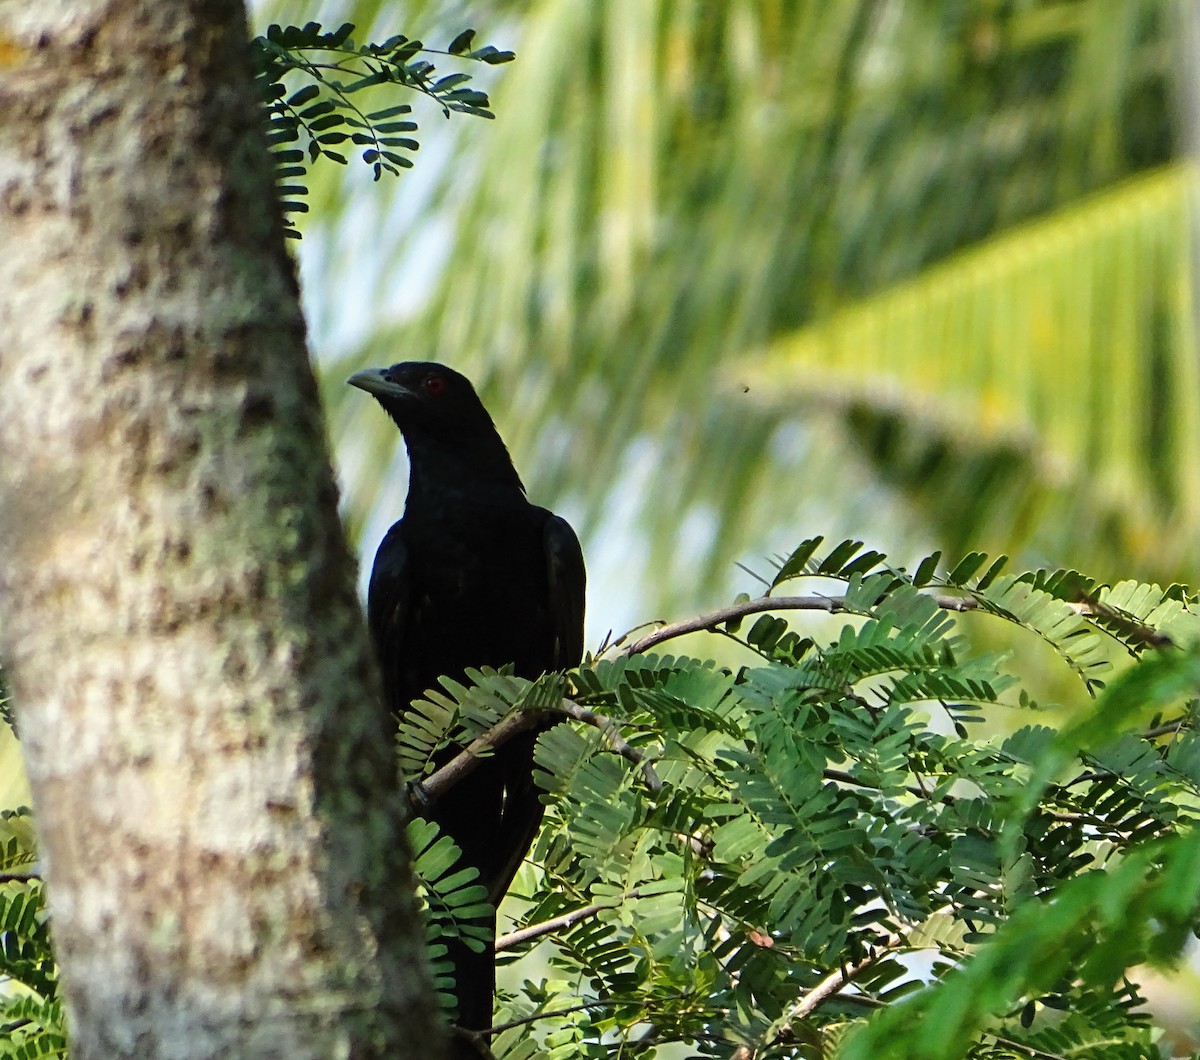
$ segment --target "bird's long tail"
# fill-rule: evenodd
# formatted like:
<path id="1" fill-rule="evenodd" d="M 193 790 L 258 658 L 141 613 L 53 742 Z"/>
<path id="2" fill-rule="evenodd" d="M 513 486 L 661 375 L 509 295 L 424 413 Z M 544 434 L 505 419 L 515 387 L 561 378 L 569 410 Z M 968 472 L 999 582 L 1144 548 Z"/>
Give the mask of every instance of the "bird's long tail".
<path id="1" fill-rule="evenodd" d="M 453 965 L 458 1013 L 456 1021 L 458 1026 L 469 1031 L 483 1031 L 492 1027 L 495 986 L 495 956 L 493 946 L 489 944 L 482 953 L 475 953 L 459 939 L 450 939 L 448 943 L 448 956 Z M 490 1055 L 484 1047 L 482 1051 L 468 1035 L 455 1034 L 450 1053 L 452 1060 L 480 1060 L 480 1057 Z"/>

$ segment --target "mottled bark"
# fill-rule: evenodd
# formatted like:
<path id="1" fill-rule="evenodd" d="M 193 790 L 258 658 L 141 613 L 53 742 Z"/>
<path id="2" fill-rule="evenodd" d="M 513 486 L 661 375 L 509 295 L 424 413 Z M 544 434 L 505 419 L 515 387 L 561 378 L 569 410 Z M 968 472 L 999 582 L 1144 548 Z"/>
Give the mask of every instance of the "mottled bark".
<path id="1" fill-rule="evenodd" d="M 0 0 L 0 432 L 0 651 L 11 682 L 35 799 L 76 1057 L 429 1057 L 438 1039 L 413 903 L 389 738 L 372 703 L 378 694 L 336 502 L 291 263 L 285 251 L 248 69 L 244 15 L 239 0 Z"/>

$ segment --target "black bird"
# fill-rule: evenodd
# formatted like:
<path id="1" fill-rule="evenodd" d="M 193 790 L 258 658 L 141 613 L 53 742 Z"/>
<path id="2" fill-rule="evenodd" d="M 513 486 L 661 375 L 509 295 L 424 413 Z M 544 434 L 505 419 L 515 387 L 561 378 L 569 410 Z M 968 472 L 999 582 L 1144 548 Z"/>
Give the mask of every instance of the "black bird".
<path id="1" fill-rule="evenodd" d="M 403 518 L 390 528 L 376 554 L 368 594 L 368 622 L 382 672 L 387 709 L 398 716 L 442 675 L 460 678 L 466 667 L 513 665 L 516 675 L 528 678 L 577 665 L 583 650 L 585 571 L 579 542 L 567 521 L 530 502 L 500 435 L 467 378 L 436 362 L 406 362 L 356 373 L 347 382 L 373 395 L 403 433 L 409 457 L 409 486 Z M 476 867 L 494 908 L 499 904 L 534 837 L 543 812 L 532 778 L 535 732 L 525 732 L 496 750 L 434 804 L 429 815 L 461 848 L 464 863 Z M 475 1031 L 491 1027 L 494 993 L 494 952 L 474 954 L 459 942 L 449 947 L 454 962 L 459 1025 Z"/>

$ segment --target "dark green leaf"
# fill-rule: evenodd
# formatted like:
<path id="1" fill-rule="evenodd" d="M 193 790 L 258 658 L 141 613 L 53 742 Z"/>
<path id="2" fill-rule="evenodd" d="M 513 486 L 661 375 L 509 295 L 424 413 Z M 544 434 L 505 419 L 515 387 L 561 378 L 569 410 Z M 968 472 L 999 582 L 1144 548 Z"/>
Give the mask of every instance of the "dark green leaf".
<path id="1" fill-rule="evenodd" d="M 369 113 L 365 116 L 372 121 L 379 121 L 388 119 L 403 114 L 411 113 L 412 109 L 410 105 L 405 104 L 393 106 Z"/>
<path id="2" fill-rule="evenodd" d="M 463 73 L 455 73 L 442 77 L 431 86 L 432 91 L 436 93 L 448 92 L 449 90 L 470 80 L 470 75 Z"/>
<path id="3" fill-rule="evenodd" d="M 417 40 L 410 40 L 398 47 L 389 57 L 392 62 L 400 64 L 406 63 L 411 57 L 421 51 L 423 47 L 422 41 Z"/>
<path id="4" fill-rule="evenodd" d="M 995 579 L 1001 572 L 1008 561 L 1007 555 L 1000 555 L 979 579 L 976 585 L 977 590 L 986 589 Z"/>
<path id="5" fill-rule="evenodd" d="M 338 113 L 332 113 L 318 119 L 308 124 L 311 131 L 319 131 L 340 126 L 344 123 L 344 118 L 342 114 Z"/>
<path id="6" fill-rule="evenodd" d="M 452 40 L 447 49 L 448 52 L 453 55 L 459 55 L 467 50 L 475 36 L 475 31 L 472 29 L 466 29 L 460 33 Z"/>
<path id="7" fill-rule="evenodd" d="M 315 84 L 309 84 L 304 86 L 294 93 L 288 98 L 287 102 L 292 108 L 299 107 L 312 100 L 317 98 L 320 92 L 320 87 Z"/>
<path id="8" fill-rule="evenodd" d="M 493 66 L 510 62 L 515 59 L 515 54 L 511 51 L 501 51 L 492 46 L 488 45 L 470 53 L 468 57 Z"/>
<path id="9" fill-rule="evenodd" d="M 332 49 L 336 49 L 346 42 L 354 31 L 356 27 L 352 24 L 347 22 L 342 24 L 338 29 L 329 34 L 327 34 L 323 43 L 328 47 Z"/>
<path id="10" fill-rule="evenodd" d="M 947 574 L 946 581 L 950 584 L 956 586 L 964 586 L 967 582 L 971 578 L 987 559 L 986 553 L 978 552 L 970 552 Z"/>
<path id="11" fill-rule="evenodd" d="M 312 121 L 312 120 L 328 114 L 335 109 L 335 102 L 332 100 L 323 100 L 303 110 L 299 113 L 299 118 L 306 121 Z"/>
<path id="12" fill-rule="evenodd" d="M 931 582 L 941 558 L 941 551 L 936 551 L 929 556 L 922 560 L 918 566 L 912 580 L 913 585 L 917 587 L 923 587 Z"/>

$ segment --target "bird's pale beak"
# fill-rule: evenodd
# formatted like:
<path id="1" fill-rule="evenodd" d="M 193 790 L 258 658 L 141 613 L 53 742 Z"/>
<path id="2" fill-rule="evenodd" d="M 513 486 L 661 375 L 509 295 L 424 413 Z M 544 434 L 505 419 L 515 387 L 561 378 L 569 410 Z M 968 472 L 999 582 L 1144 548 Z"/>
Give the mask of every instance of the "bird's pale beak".
<path id="1" fill-rule="evenodd" d="M 347 379 L 347 384 L 360 388 L 378 398 L 410 396 L 411 392 L 407 388 L 388 379 L 384 369 L 370 368 L 355 373 Z"/>

